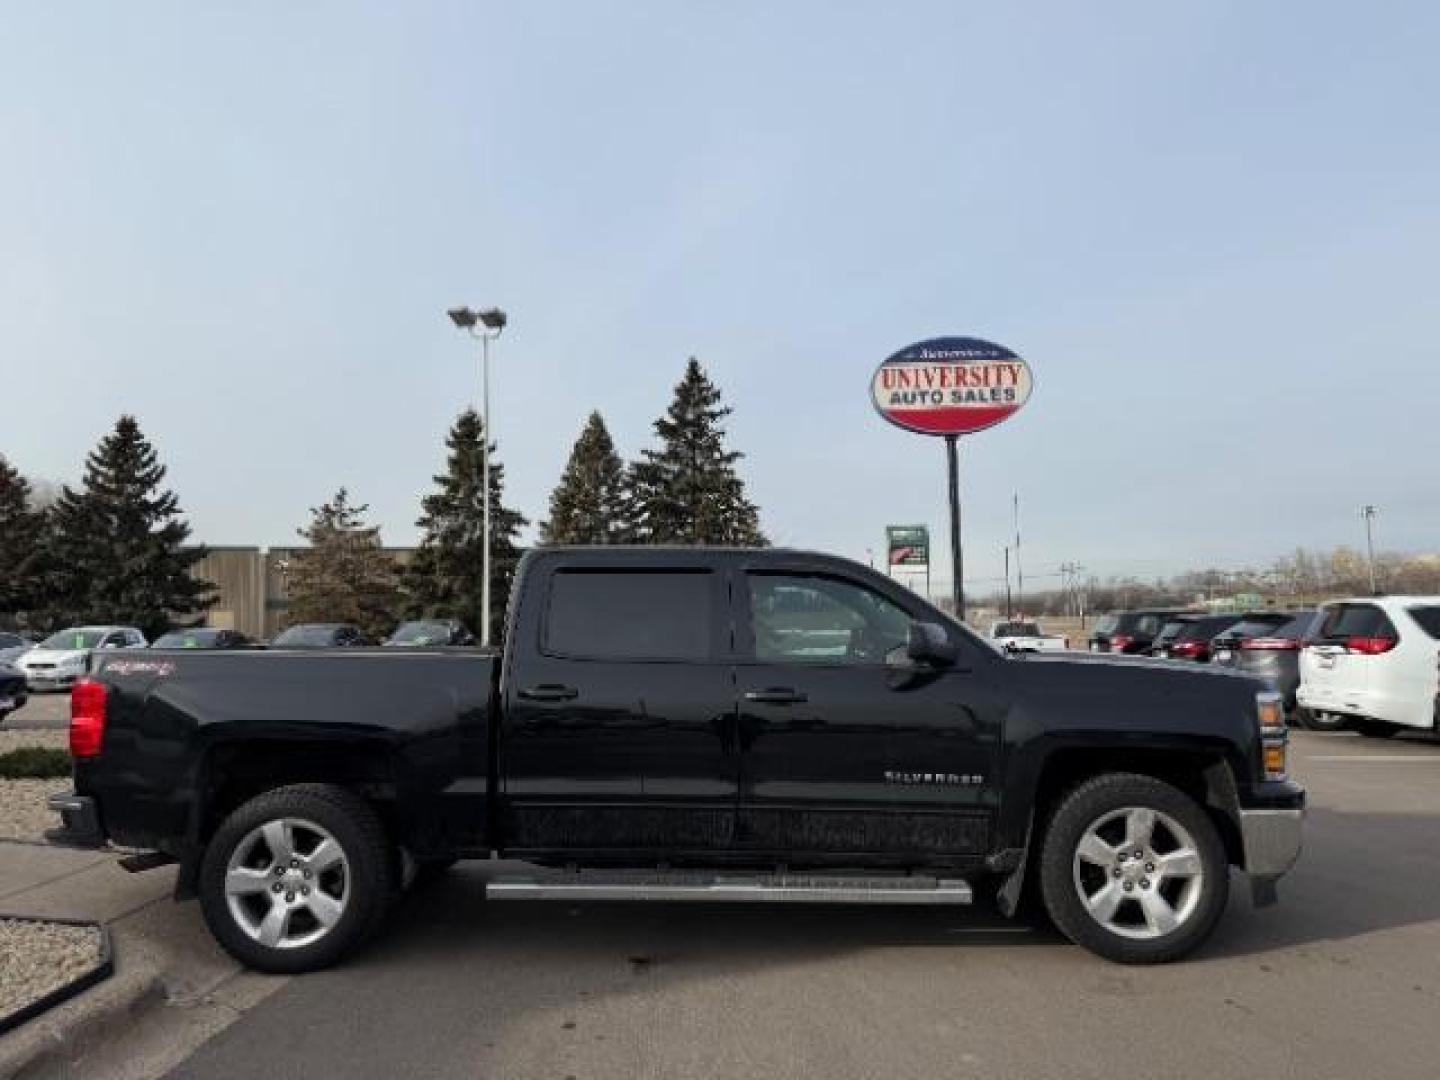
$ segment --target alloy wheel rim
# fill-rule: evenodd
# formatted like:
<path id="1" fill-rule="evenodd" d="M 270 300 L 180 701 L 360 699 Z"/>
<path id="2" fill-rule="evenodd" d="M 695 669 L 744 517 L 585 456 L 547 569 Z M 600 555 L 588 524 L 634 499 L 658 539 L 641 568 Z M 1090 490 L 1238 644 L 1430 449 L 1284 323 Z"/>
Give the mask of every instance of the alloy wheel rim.
<path id="1" fill-rule="evenodd" d="M 1204 886 L 1204 866 L 1194 837 L 1173 817 L 1150 807 L 1134 806 L 1106 812 L 1084 830 L 1074 852 L 1072 876 L 1079 899 L 1089 916 L 1111 933 L 1133 940 L 1153 940 L 1173 933 L 1195 916 Z"/>
<path id="2" fill-rule="evenodd" d="M 268 948 L 289 949 L 310 945 L 327 935 L 344 915 L 350 899 L 351 881 L 347 855 L 336 839 L 325 828 L 305 819 L 287 817 L 268 821 L 248 832 L 233 850 L 226 869 L 224 892 L 229 913 L 241 930 L 254 941 Z"/>

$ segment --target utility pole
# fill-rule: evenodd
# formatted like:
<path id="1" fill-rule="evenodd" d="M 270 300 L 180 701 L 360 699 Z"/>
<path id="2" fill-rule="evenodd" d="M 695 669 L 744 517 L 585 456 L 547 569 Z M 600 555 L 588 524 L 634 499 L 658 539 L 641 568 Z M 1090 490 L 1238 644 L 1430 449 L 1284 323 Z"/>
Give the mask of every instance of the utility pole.
<path id="1" fill-rule="evenodd" d="M 1016 574 L 1017 583 L 1016 588 L 1017 603 L 1020 614 L 1024 616 L 1024 597 L 1023 570 L 1021 560 L 1021 542 L 1019 500 L 1018 492 L 1014 492 L 1013 498 L 1014 545 Z"/>
<path id="2" fill-rule="evenodd" d="M 1005 546 L 1004 551 L 1005 583 L 1006 611 L 1006 619 L 1013 619 L 1014 615 L 1014 609 L 1012 598 L 1010 580 L 1010 546 Z"/>
<path id="3" fill-rule="evenodd" d="M 1369 581 L 1371 595 L 1378 595 L 1376 569 L 1373 536 L 1373 520 L 1379 511 L 1378 506 L 1368 504 L 1361 507 L 1360 512 L 1365 524 L 1367 546 Z"/>

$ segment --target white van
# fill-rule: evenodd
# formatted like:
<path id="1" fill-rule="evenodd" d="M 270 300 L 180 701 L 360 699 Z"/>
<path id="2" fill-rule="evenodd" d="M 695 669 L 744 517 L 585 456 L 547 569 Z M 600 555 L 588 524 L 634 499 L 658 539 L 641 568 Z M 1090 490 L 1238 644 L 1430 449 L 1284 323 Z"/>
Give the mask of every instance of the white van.
<path id="1" fill-rule="evenodd" d="M 1324 605 L 1299 660 L 1301 681 L 1297 696 L 1298 704 L 1323 721 L 1343 719 L 1365 735 L 1388 736 L 1404 729 L 1437 730 L 1437 673 L 1440 669 L 1440 596 L 1391 596 L 1340 600 Z"/>

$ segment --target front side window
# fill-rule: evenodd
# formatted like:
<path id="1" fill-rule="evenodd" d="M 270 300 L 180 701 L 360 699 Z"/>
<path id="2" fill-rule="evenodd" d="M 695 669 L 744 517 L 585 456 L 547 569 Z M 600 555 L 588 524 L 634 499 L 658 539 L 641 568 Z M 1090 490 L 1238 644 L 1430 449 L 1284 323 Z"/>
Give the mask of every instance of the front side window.
<path id="1" fill-rule="evenodd" d="M 905 611 L 881 595 L 855 583 L 831 577 L 755 573 L 747 576 L 755 657 L 760 660 L 784 663 L 794 662 L 876 664 L 906 647 L 911 619 Z"/>
<path id="2" fill-rule="evenodd" d="M 551 580 L 543 633 L 544 649 L 550 654 L 573 658 L 627 661 L 656 660 L 704 660 L 712 655 L 711 635 L 714 622 L 714 577 L 708 570 L 644 571 L 559 570 Z"/>

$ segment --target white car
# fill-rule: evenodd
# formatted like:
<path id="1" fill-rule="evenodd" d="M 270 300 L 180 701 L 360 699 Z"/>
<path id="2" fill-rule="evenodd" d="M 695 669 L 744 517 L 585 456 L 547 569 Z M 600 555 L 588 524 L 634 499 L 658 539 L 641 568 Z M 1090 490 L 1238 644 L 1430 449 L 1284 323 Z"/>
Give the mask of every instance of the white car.
<path id="1" fill-rule="evenodd" d="M 1323 605 L 1300 657 L 1300 684 L 1296 700 L 1316 718 L 1320 727 L 1352 726 L 1365 735 L 1384 737 L 1403 729 L 1436 730 L 1437 672 L 1440 668 L 1440 596 L 1393 596 L 1340 600 Z"/>
<path id="2" fill-rule="evenodd" d="M 1044 633 L 1039 624 L 1032 620 L 1000 620 L 991 624 L 990 639 L 995 646 L 1003 651 L 1015 653 L 1024 652 L 1063 651 L 1069 649 L 1069 639 L 1062 636 Z"/>
<path id="3" fill-rule="evenodd" d="M 90 626 L 66 629 L 55 633 L 15 661 L 15 666 L 25 674 L 28 686 L 33 691 L 66 689 L 87 672 L 91 653 L 98 649 L 142 649 L 148 645 L 144 635 L 134 627 L 108 626 Z"/>

